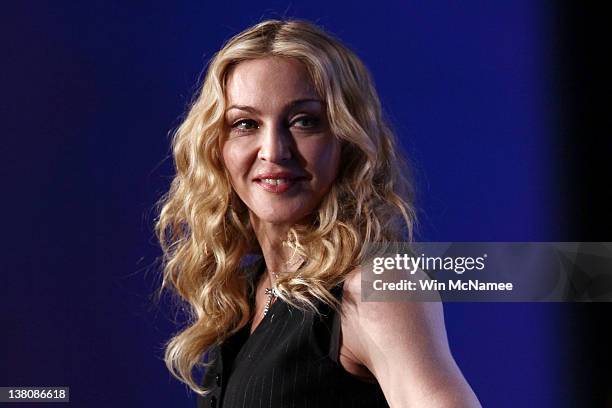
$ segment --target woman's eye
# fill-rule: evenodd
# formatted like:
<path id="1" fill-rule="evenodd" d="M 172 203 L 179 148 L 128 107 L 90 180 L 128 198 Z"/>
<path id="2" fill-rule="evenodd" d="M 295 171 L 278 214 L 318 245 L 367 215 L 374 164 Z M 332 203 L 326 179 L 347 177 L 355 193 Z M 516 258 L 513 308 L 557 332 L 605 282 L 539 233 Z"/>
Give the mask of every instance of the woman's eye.
<path id="1" fill-rule="evenodd" d="M 254 120 L 248 119 L 243 119 L 236 122 L 232 125 L 232 129 L 236 129 L 239 131 L 247 131 L 255 129 L 259 126 L 258 125 Z"/>
<path id="2" fill-rule="evenodd" d="M 303 116 L 293 121 L 293 125 L 298 124 L 298 127 L 310 129 L 315 128 L 319 125 L 319 120 L 315 117 L 307 116 Z"/>

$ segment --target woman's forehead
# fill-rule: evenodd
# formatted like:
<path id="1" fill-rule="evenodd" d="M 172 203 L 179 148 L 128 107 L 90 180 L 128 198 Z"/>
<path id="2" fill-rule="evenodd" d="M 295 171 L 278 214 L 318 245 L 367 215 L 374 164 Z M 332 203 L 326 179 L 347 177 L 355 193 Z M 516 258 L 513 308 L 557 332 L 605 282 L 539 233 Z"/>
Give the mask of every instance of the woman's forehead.
<path id="1" fill-rule="evenodd" d="M 313 84 L 307 69 L 303 63 L 293 58 L 268 57 L 243 61 L 238 64 L 229 72 L 226 90 L 226 97 L 228 105 L 274 105 L 275 103 L 298 99 L 320 99 Z"/>

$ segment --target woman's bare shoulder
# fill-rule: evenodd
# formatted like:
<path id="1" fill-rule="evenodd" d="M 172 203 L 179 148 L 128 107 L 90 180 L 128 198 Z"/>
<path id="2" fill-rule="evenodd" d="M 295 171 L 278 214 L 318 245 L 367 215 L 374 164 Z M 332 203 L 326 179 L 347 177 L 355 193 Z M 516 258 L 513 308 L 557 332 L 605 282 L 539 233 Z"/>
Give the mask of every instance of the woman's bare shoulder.
<path id="1" fill-rule="evenodd" d="M 364 301 L 361 297 L 362 284 L 360 268 L 356 268 L 345 279 L 342 309 L 343 317 L 342 330 L 346 331 L 343 340 L 360 363 L 366 366 L 375 376 L 392 406 L 407 406 L 412 404 L 445 407 L 478 407 L 479 403 L 457 366 L 450 352 L 444 322 L 443 310 L 441 302 L 424 302 L 408 301 L 404 302 Z M 423 401 L 424 396 L 430 399 Z"/>
<path id="2" fill-rule="evenodd" d="M 344 283 L 343 306 L 342 304 L 343 317 L 354 324 L 358 325 L 361 330 L 368 332 L 368 337 L 393 344 L 405 341 L 407 336 L 411 337 L 411 342 L 427 337 L 428 341 L 433 342 L 444 349 L 448 348 L 444 323 L 442 304 L 438 302 L 421 302 L 409 301 L 403 302 L 381 301 L 362 301 L 362 283 L 361 279 L 362 271 L 359 266 L 349 273 Z"/>

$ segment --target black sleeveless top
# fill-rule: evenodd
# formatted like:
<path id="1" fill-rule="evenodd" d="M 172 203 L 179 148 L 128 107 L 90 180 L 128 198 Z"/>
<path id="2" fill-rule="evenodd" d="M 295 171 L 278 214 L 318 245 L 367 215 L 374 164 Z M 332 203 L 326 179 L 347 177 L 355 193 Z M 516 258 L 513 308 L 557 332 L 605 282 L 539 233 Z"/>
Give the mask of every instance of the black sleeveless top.
<path id="1" fill-rule="evenodd" d="M 321 302 L 317 303 L 320 316 L 310 311 L 303 311 L 293 307 L 279 298 L 271 306 L 267 314 L 256 328 L 252 335 L 249 334 L 251 323 L 247 325 L 220 345 L 212 348 L 208 354 L 208 362 L 213 364 L 206 369 L 202 385 L 213 392 L 204 397 L 197 396 L 197 408 L 231 408 L 331 408 L 389 407 L 378 383 L 369 383 L 358 379 L 346 371 L 339 362 L 341 326 L 340 314 Z M 256 277 L 264 271 L 265 264 L 260 260 L 253 271 Z M 342 284 L 330 291 L 340 300 L 342 295 Z M 251 301 L 254 297 L 254 284 L 251 288 Z"/>

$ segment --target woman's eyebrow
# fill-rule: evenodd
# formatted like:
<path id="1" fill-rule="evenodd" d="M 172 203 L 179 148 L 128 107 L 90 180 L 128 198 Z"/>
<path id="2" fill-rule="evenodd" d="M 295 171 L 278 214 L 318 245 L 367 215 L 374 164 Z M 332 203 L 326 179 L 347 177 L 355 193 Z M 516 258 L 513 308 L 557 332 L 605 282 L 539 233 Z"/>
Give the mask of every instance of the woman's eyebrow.
<path id="1" fill-rule="evenodd" d="M 285 110 L 289 110 L 299 105 L 309 103 L 315 103 L 324 104 L 320 99 L 306 98 L 302 99 L 295 100 L 289 103 L 285 108 Z M 234 105 L 229 106 L 226 110 L 226 112 L 233 109 L 241 110 L 255 114 L 261 114 L 256 108 L 246 105 Z"/>
<path id="2" fill-rule="evenodd" d="M 305 99 L 300 99 L 293 101 L 289 104 L 287 105 L 286 109 L 288 110 L 296 107 L 303 104 L 312 103 L 317 103 L 322 105 L 323 101 L 319 99 L 309 98 L 303 98 Z"/>

